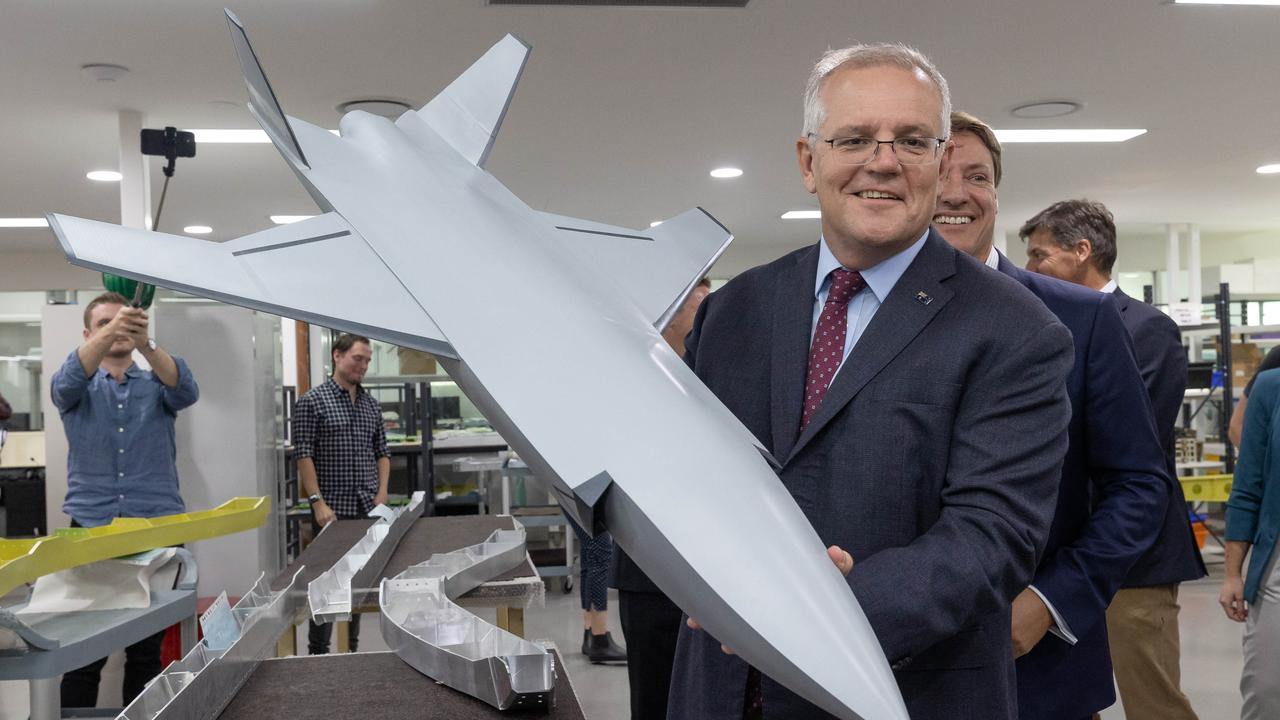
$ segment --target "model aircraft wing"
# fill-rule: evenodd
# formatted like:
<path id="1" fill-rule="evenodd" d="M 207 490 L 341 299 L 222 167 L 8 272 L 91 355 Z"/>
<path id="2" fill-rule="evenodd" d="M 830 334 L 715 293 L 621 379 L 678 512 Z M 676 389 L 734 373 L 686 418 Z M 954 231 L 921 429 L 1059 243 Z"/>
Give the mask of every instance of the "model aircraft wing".
<path id="1" fill-rule="evenodd" d="M 280 226 L 223 243 L 121 227 L 117 225 L 56 214 L 47 217 L 70 263 L 209 298 L 354 333 L 456 359 L 455 352 L 435 323 L 366 241 L 337 213 L 328 213 L 304 221 Z"/>
<path id="2" fill-rule="evenodd" d="M 530 47 L 510 33 L 497 43 L 460 76 L 416 113 L 473 164 L 483 167 L 491 149 L 528 58 Z"/>
<path id="3" fill-rule="evenodd" d="M 570 217 L 542 213 L 573 252 L 590 258 L 602 273 L 614 278 L 645 314 L 659 331 L 665 329 L 690 293 L 732 241 L 733 235 L 703 208 L 695 208 L 645 230 L 633 230 Z"/>

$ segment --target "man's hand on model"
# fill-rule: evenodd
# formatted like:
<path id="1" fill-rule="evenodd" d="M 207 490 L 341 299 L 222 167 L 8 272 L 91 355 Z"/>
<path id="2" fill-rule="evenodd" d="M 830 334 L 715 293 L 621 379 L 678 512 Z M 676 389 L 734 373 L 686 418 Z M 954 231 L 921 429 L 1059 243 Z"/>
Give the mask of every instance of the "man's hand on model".
<path id="1" fill-rule="evenodd" d="M 388 493 L 384 491 L 379 491 L 375 496 L 373 500 L 374 506 L 382 505 L 386 505 L 388 498 Z"/>
<path id="2" fill-rule="evenodd" d="M 1034 590 L 1027 588 L 1016 597 L 1012 606 L 1012 637 L 1014 657 L 1020 657 L 1029 652 L 1047 633 L 1053 622 L 1052 616 L 1044 602 Z"/>
<path id="3" fill-rule="evenodd" d="M 335 520 L 336 516 L 332 509 L 325 503 L 323 499 L 318 499 L 312 505 L 313 512 L 317 523 L 323 528 Z"/>
<path id="4" fill-rule="evenodd" d="M 827 553 L 829 558 L 833 562 L 843 575 L 847 576 L 852 569 L 854 564 L 854 560 L 850 554 L 839 547 L 834 545 L 827 548 Z M 690 617 L 686 620 L 687 626 L 693 630 L 702 630 L 701 626 L 694 618 Z M 735 654 L 733 650 L 727 646 L 722 644 L 721 647 L 722 652 L 729 655 Z"/>

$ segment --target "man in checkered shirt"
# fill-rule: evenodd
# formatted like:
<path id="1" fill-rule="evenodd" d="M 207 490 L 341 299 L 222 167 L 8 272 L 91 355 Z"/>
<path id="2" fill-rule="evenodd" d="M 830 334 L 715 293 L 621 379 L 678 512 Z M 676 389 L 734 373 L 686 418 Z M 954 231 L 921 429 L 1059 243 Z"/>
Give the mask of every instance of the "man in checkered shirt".
<path id="1" fill-rule="evenodd" d="M 366 517 L 375 506 L 386 503 L 390 462 L 380 405 L 360 384 L 366 374 L 372 353 L 369 339 L 343 333 L 332 347 L 333 375 L 323 384 L 311 389 L 296 402 L 292 422 L 292 443 L 302 490 L 308 495 L 315 526 L 322 528 L 336 519 L 357 519 Z M 312 624 L 309 629 L 309 653 L 322 654 L 329 652 L 332 624 Z M 350 651 L 358 647 L 359 615 L 354 615 L 349 626 Z"/>

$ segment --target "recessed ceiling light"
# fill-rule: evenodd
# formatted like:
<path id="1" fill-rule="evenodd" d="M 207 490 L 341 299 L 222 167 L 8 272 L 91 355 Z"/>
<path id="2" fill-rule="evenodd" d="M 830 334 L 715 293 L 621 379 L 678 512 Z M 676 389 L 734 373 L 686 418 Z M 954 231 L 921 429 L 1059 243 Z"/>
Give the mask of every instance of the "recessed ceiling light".
<path id="1" fill-rule="evenodd" d="M 723 167 L 712 170 L 709 174 L 713 177 L 722 179 L 735 178 L 740 176 L 744 173 L 741 169 L 733 167 Z"/>
<path id="2" fill-rule="evenodd" d="M 44 218 L 0 218 L 0 228 L 39 228 L 48 227 L 48 221 Z"/>
<path id="3" fill-rule="evenodd" d="M 821 210 L 791 210 L 783 213 L 780 218 L 785 220 L 802 219 L 819 219 L 821 216 Z"/>
<path id="4" fill-rule="evenodd" d="M 357 110 L 392 119 L 400 117 L 403 113 L 412 109 L 409 104 L 400 100 L 383 98 L 371 98 L 348 101 L 340 104 L 335 108 L 342 114 Z"/>
<path id="5" fill-rule="evenodd" d="M 1174 0 L 1175 4 L 1208 5 L 1236 5 L 1259 6 L 1276 6 L 1280 5 L 1280 0 Z"/>
<path id="6" fill-rule="evenodd" d="M 114 82 L 123 77 L 129 73 L 129 69 L 123 66 L 112 64 L 88 64 L 81 66 L 82 73 L 88 78 L 97 82 L 108 83 Z"/>
<path id="7" fill-rule="evenodd" d="M 1074 101 L 1060 100 L 1045 101 L 1026 104 L 1013 108 L 1010 113 L 1016 117 L 1028 119 L 1042 119 L 1065 116 L 1080 110 L 1082 105 Z"/>
<path id="8" fill-rule="evenodd" d="M 198 225 L 191 225 L 183 228 L 183 232 L 189 234 L 207 234 L 212 232 L 212 228 L 210 226 Z"/>
<path id="9" fill-rule="evenodd" d="M 272 222 L 278 225 L 289 224 L 312 218 L 314 215 L 272 215 L 268 217 Z"/>
<path id="10" fill-rule="evenodd" d="M 658 226 L 662 224 L 664 221 L 660 220 L 658 221 L 654 221 L 649 224 L 649 227 L 653 228 Z"/>
<path id="11" fill-rule="evenodd" d="M 998 129 L 994 131 L 1000 143 L 1078 143 L 1101 142 L 1123 142 L 1146 133 L 1145 129 Z"/>
<path id="12" fill-rule="evenodd" d="M 1276 164 L 1270 164 L 1261 166 L 1256 169 L 1257 174 L 1280 174 L 1280 163 Z"/>
<path id="13" fill-rule="evenodd" d="M 95 170 L 87 173 L 85 178 L 92 180 L 102 182 L 120 182 L 122 178 L 122 174 L 116 171 L 102 170 Z"/>

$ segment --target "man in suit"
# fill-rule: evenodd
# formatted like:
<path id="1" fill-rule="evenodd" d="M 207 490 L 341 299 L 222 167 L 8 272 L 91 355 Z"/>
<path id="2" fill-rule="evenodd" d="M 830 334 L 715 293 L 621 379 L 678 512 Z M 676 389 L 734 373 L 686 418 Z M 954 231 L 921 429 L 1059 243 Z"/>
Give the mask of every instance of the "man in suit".
<path id="1" fill-rule="evenodd" d="M 949 100 L 946 81 L 925 56 L 902 45 L 863 45 L 829 52 L 816 64 L 806 89 L 804 134 L 796 144 L 802 179 L 822 210 L 820 242 L 739 275 L 703 302 L 686 343 L 686 360 L 708 386 L 779 460 L 781 480 L 839 562 L 891 665 L 913 720 L 994 720 L 1017 717 L 1009 612 L 1011 600 L 1028 584 L 1050 528 L 1070 413 L 1064 382 L 1071 363 L 1070 334 L 1024 287 L 953 250 L 929 228 L 940 175 L 946 170 Z M 829 716 L 721 649 L 719 641 L 687 626 L 681 630 L 668 710 L 671 719 L 822 718 Z M 753 562 L 727 552 L 726 562 Z"/>
<path id="2" fill-rule="evenodd" d="M 1017 670 L 1020 717 L 1025 720 L 1084 719 L 1114 702 L 1105 619 L 1107 606 L 1133 565 L 1152 545 L 1168 505 L 1170 479 L 1152 419 L 1150 406 L 1133 354 L 1130 339 L 1112 297 L 1021 270 L 994 249 L 994 226 L 998 208 L 997 186 L 1001 177 L 1000 146 L 989 126 L 967 113 L 955 112 L 951 124 L 953 152 L 949 169 L 942 182 L 933 223 L 950 244 L 1028 287 L 1072 332 L 1076 358 L 1066 382 L 1073 410 L 1052 533 L 1032 583 L 1013 602 L 1012 631 Z"/>
<path id="3" fill-rule="evenodd" d="M 1180 483 L 1173 483 L 1164 521 L 1154 546 L 1134 565 L 1106 613 L 1114 670 L 1127 720 L 1195 720 L 1196 716 L 1180 687 L 1180 649 L 1177 599 L 1180 582 L 1200 578 L 1207 574 L 1191 528 Z M 1174 434 L 1183 402 L 1187 375 L 1187 358 L 1176 323 L 1164 313 L 1123 293 L 1110 275 L 1117 255 L 1116 232 L 1112 215 L 1101 203 L 1070 199 L 1050 206 L 1025 223 L 1019 234 L 1027 241 L 1028 259 L 1027 269 L 1108 293 L 1114 297 L 1126 328 L 1132 337 L 1142 378 L 1151 402 L 1168 473 L 1176 478 Z"/>

